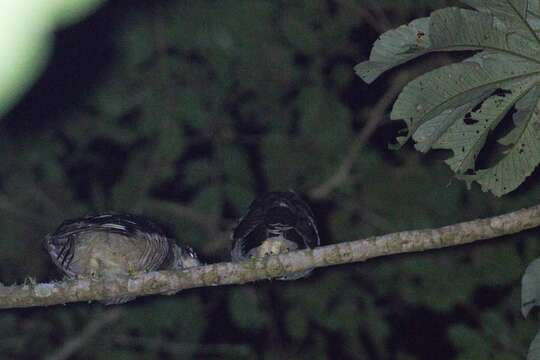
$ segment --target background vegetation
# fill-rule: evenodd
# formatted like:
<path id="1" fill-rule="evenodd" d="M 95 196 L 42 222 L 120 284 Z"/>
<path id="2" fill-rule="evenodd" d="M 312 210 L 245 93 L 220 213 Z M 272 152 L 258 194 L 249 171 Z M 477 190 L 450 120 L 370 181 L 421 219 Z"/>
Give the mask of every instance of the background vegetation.
<path id="1" fill-rule="evenodd" d="M 447 5 L 451 1 L 413 1 L 321 0 L 272 1 L 254 0 L 140 1 L 110 1 L 90 17 L 55 34 L 55 46 L 46 71 L 22 101 L 1 120 L 0 151 L 0 281 L 6 284 L 59 277 L 41 246 L 41 238 L 65 219 L 105 210 L 140 212 L 166 225 L 174 236 L 197 249 L 201 257 L 208 262 L 228 260 L 228 231 L 255 196 L 269 190 L 292 188 L 307 195 L 332 176 L 364 129 L 376 104 L 397 80 L 453 60 L 446 55 L 421 60 L 385 75 L 370 87 L 353 74 L 353 65 L 367 58 L 371 45 L 380 33 Z M 523 320 L 519 310 L 519 279 L 527 264 L 540 253 L 535 231 L 506 239 L 423 254 L 389 257 L 364 263 L 317 270 L 309 279 L 292 282 L 262 282 L 251 285 L 190 290 L 173 297 L 141 298 L 120 308 L 119 319 L 84 343 L 75 358 L 259 358 L 462 359 L 521 359 L 537 329 L 535 320 Z M 386 148 L 404 124 L 389 122 L 387 113 L 358 154 L 349 178 L 331 194 L 310 199 L 326 245 L 399 230 L 433 227 L 496 214 L 539 202 L 540 188 L 536 173 L 517 192 L 500 199 L 451 179 L 451 170 L 441 161 L 447 154 L 419 155 L 410 145 L 397 153 Z M 69 339 L 79 339 L 89 323 L 109 310 L 98 304 L 78 304 L 60 307 L 4 311 L 0 313 L 0 355 L 32 359 L 57 352 Z"/>

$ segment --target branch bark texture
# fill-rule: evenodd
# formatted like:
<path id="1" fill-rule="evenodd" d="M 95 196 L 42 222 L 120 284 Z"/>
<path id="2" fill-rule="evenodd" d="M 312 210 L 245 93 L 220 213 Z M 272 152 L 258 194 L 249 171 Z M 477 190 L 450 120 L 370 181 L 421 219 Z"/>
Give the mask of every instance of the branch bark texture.
<path id="1" fill-rule="evenodd" d="M 489 218 L 470 221 L 433 229 L 406 231 L 377 236 L 354 241 L 325 246 L 236 263 L 217 263 L 181 271 L 165 271 L 144 273 L 122 278 L 99 279 L 95 280 L 83 279 L 49 283 L 0 286 L 0 308 L 10 308 L 54 305 L 72 302 L 102 300 L 127 296 L 143 296 L 157 294 L 171 294 L 186 289 L 210 286 L 240 284 L 283 276 L 288 273 L 300 272 L 308 269 L 363 261 L 377 257 L 395 254 L 422 251 L 460 245 L 516 233 L 540 225 L 540 205 Z"/>

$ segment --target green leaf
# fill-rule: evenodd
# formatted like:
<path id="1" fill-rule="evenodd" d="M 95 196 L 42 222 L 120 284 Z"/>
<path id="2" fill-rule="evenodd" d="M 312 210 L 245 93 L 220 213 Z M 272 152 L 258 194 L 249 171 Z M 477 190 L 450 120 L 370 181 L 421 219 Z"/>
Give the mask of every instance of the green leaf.
<path id="1" fill-rule="evenodd" d="M 540 331 L 539 331 L 531 343 L 528 350 L 527 356 L 527 360 L 536 360 L 540 359 Z"/>
<path id="2" fill-rule="evenodd" d="M 401 146 L 412 136 L 416 149 L 424 153 L 432 149 L 447 149 L 453 151 L 453 156 L 446 160 L 458 178 L 479 183 L 484 191 L 489 191 L 498 196 L 508 193 L 518 187 L 540 162 L 540 149 L 535 144 L 539 138 L 534 125 L 537 121 L 534 111 L 538 99 L 535 86 L 540 79 L 540 41 L 533 29 L 532 12 L 539 7 L 527 7 L 527 2 L 520 0 L 471 0 L 465 2 L 479 11 L 449 8 L 433 12 L 429 18 L 418 19 L 407 25 L 386 33 L 375 43 L 369 60 L 356 66 L 356 72 L 367 82 L 372 81 L 383 72 L 404 62 L 433 51 L 483 50 L 460 63 L 442 67 L 421 76 L 409 83 L 400 94 L 392 110 L 391 119 L 405 121 L 409 135 L 398 137 L 398 142 Z M 495 165 L 486 169 L 477 169 L 476 160 L 490 134 L 514 106 L 518 109 L 515 119 L 516 128 L 498 142 L 508 147 Z"/>
<path id="3" fill-rule="evenodd" d="M 435 70 L 423 75 L 409 83 L 400 94 L 393 107 L 391 115 L 392 120 L 404 120 L 420 151 L 427 151 L 446 131 L 440 127 L 449 126 L 474 106 L 482 102 L 490 94 L 499 88 L 507 88 L 512 89 L 516 86 L 520 86 L 523 79 L 532 74 L 536 75 L 530 81 L 540 80 L 540 69 L 537 64 L 509 55 L 490 53 L 481 53 L 461 63 L 449 65 Z M 438 129 L 438 131 L 426 131 L 426 127 Z M 429 125 L 420 130 L 421 126 L 431 120 Z M 458 116 L 453 115 L 458 111 Z"/>
<path id="4" fill-rule="evenodd" d="M 369 61 L 365 61 L 355 66 L 355 72 L 367 83 L 371 83 L 383 73 L 392 68 L 429 52 L 431 48 L 431 43 L 429 37 L 429 18 L 421 18 L 413 21 L 407 25 L 403 25 L 396 29 L 384 33 L 375 43 L 370 54 Z"/>
<path id="5" fill-rule="evenodd" d="M 504 89 L 507 92 L 503 95 L 495 95 L 488 97 L 485 101 L 481 103 L 480 107 L 471 111 L 466 120 L 461 118 L 454 122 L 448 129 L 433 145 L 433 149 L 448 149 L 453 151 L 453 156 L 447 159 L 446 162 L 456 173 L 461 174 L 465 173 L 468 169 L 474 169 L 476 160 L 479 153 L 486 141 L 488 135 L 499 123 L 508 112 L 516 100 L 529 90 L 532 82 L 529 78 L 521 82 L 517 82 L 512 86 L 512 90 Z"/>
<path id="6" fill-rule="evenodd" d="M 481 11 L 491 14 L 503 22 L 508 33 L 516 33 L 531 40 L 538 42 L 538 38 L 529 24 L 526 20 L 527 16 L 527 8 L 532 9 L 537 1 L 519 0 L 492 0 L 488 1 L 482 0 L 462 0 L 464 3 Z"/>
<path id="7" fill-rule="evenodd" d="M 533 46 L 526 40 L 522 38 L 515 38 L 509 39 L 505 30 L 496 24 L 494 18 L 488 14 L 456 8 L 446 8 L 432 13 L 430 17 L 417 19 L 408 24 L 384 33 L 375 43 L 371 52 L 369 60 L 358 64 L 355 68 L 356 73 L 366 82 L 370 83 L 387 70 L 425 54 L 436 51 L 475 50 L 483 48 L 502 51 L 518 55 L 522 55 L 534 61 L 539 52 L 538 46 Z"/>
<path id="8" fill-rule="evenodd" d="M 540 116 L 538 112 L 538 108 L 540 99 L 540 86 L 535 86 L 526 96 L 516 103 L 516 108 L 517 112 L 514 115 L 515 128 L 498 142 L 506 146 L 502 159 L 490 168 L 478 170 L 475 175 L 461 177 L 468 181 L 477 181 L 482 187 L 483 191 L 490 191 L 499 196 L 511 191 L 518 187 L 534 170 L 540 162 Z"/>
<path id="9" fill-rule="evenodd" d="M 522 278 L 521 301 L 521 311 L 524 317 L 527 317 L 532 308 L 540 304 L 540 258 L 538 258 L 530 263 L 527 268 Z"/>

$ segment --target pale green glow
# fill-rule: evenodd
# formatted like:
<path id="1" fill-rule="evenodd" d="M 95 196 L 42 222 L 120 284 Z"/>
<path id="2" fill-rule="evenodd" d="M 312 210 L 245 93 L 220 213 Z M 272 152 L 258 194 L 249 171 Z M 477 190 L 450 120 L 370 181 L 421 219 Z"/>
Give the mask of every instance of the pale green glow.
<path id="1" fill-rule="evenodd" d="M 55 28 L 68 25 L 76 21 L 96 8 L 104 0 L 26 0 L 22 1 L 0 0 L 0 14 L 2 14 L 2 21 L 0 21 L 0 116 L 9 110 L 20 97 L 34 82 L 45 66 L 52 46 L 52 33 Z"/>

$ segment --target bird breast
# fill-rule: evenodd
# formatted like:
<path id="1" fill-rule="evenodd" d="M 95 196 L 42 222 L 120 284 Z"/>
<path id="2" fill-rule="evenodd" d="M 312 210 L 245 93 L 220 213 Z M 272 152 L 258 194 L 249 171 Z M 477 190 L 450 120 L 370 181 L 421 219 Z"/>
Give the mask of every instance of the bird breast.
<path id="1" fill-rule="evenodd" d="M 86 238 L 79 242 L 75 249 L 73 260 L 70 265 L 72 271 L 80 276 L 92 276 L 96 274 L 127 273 L 133 273 L 142 271 L 146 271 L 144 258 L 147 251 L 145 242 L 139 239 L 125 236 L 113 233 L 97 232 L 82 235 Z"/>
<path id="2" fill-rule="evenodd" d="M 261 243 L 261 245 L 251 250 L 248 254 L 248 256 L 262 257 L 269 255 L 275 255 L 288 252 L 297 249 L 298 245 L 292 241 L 288 240 L 281 234 L 279 236 L 269 237 Z"/>

